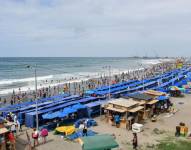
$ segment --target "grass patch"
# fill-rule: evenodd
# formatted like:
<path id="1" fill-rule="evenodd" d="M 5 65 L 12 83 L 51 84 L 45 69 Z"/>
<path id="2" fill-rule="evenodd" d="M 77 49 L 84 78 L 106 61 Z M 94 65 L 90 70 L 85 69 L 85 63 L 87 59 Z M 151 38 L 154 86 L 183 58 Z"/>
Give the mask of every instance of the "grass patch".
<path id="1" fill-rule="evenodd" d="M 155 149 L 158 150 L 191 150 L 191 141 L 185 140 L 164 140 L 166 141 L 161 141 L 161 143 L 157 145 Z"/>

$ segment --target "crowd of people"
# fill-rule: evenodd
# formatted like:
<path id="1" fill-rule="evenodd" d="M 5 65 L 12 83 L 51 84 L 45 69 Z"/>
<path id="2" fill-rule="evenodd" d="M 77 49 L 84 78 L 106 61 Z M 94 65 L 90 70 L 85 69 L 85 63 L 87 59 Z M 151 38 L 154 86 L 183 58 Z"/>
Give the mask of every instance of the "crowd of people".
<path id="1" fill-rule="evenodd" d="M 77 94 L 83 96 L 86 90 L 97 88 L 101 87 L 102 86 L 114 84 L 125 81 L 137 79 L 137 80 L 141 80 L 147 78 L 152 77 L 160 73 L 163 73 L 172 69 L 175 67 L 172 63 L 166 62 L 158 64 L 147 67 L 140 66 L 143 68 L 141 68 L 133 71 L 123 72 L 122 73 L 109 76 L 105 74 L 100 76 L 101 77 L 87 80 L 81 80 L 81 82 L 72 82 L 63 83 L 65 84 L 60 83 L 56 86 L 51 87 L 51 86 L 39 88 L 37 92 L 29 90 L 29 91 L 22 92 L 22 89 L 19 88 L 18 92 L 13 91 L 12 95 L 9 97 L 1 98 L 0 96 L 0 103 L 4 105 L 9 104 L 13 105 L 14 104 L 20 103 L 24 101 L 32 101 L 36 99 L 37 98 L 44 98 L 60 94 L 60 93 Z M 48 82 L 47 79 L 46 82 Z M 52 79 L 51 82 L 53 82 Z"/>
<path id="2" fill-rule="evenodd" d="M 12 150 L 16 150 L 16 139 L 20 134 L 18 133 L 23 133 L 22 125 L 21 125 L 19 120 L 17 116 L 18 115 L 16 115 L 12 113 L 8 113 L 2 123 L 5 122 L 9 124 L 10 125 L 6 126 L 8 132 L 4 132 L 6 133 L 0 135 L 0 150 L 4 150 L 8 149 Z M 45 144 L 47 140 L 46 139 L 48 135 L 48 130 L 44 128 L 39 131 L 37 129 L 33 129 L 31 136 L 31 138 L 27 134 L 28 143 L 29 147 L 29 149 L 32 149 L 32 147 L 35 147 L 39 145 L 39 139 L 42 139 L 42 143 Z M 30 141 L 30 140 L 32 137 L 33 142 Z M 27 132 L 27 131 L 25 132 L 28 134 Z"/>
<path id="3" fill-rule="evenodd" d="M 12 150 L 16 150 L 16 142 L 14 133 L 11 131 L 10 131 L 6 134 L 4 134 L 0 135 L 0 148 L 1 150 L 5 150 L 9 149 Z"/>
<path id="4" fill-rule="evenodd" d="M 17 116 L 11 113 L 8 113 L 6 119 L 4 120 L 3 118 L 1 121 L 2 128 L 0 128 L 8 131 L 2 132 L 4 133 L 0 135 L 0 149 L 3 150 L 9 149 L 12 150 L 16 150 L 16 140 L 18 132 L 22 132 L 22 128 L 18 119 L 17 120 Z M 8 124 L 5 129 L 4 124 L 5 122 L 8 123 Z"/>

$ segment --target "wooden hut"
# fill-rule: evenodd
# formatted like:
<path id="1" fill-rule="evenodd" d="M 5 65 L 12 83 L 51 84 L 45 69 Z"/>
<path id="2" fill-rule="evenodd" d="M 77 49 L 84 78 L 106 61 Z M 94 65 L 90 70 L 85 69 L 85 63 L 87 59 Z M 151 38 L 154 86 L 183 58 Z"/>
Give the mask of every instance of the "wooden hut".
<path id="1" fill-rule="evenodd" d="M 139 123 L 138 122 L 143 119 L 143 111 L 144 107 L 139 105 L 139 102 L 135 101 L 131 99 L 128 100 L 123 98 L 118 98 L 120 99 L 113 100 L 108 102 L 107 107 L 105 107 L 105 109 L 107 112 L 107 120 L 110 124 L 114 125 L 113 115 L 118 114 L 120 115 L 120 127 L 122 128 L 126 128 L 131 129 L 131 125 L 135 122 Z"/>
<path id="2" fill-rule="evenodd" d="M 139 106 L 143 106 L 144 108 L 144 114 L 143 119 L 146 119 L 151 117 L 154 113 L 155 104 L 159 101 L 155 98 L 157 97 L 153 95 L 149 95 L 144 93 L 135 93 L 137 94 L 128 95 L 128 98 L 130 98 L 139 103 Z"/>

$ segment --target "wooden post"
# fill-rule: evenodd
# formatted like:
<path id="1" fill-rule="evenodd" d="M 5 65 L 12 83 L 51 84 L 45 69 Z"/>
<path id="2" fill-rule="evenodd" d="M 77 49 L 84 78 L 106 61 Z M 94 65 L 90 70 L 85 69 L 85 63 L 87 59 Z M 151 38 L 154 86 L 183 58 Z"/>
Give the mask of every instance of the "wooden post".
<path id="1" fill-rule="evenodd" d="M 28 145 L 28 150 L 32 150 L 32 145 L 31 144 L 30 137 L 27 131 L 26 132 L 27 139 Z"/>
<path id="2" fill-rule="evenodd" d="M 144 113 L 143 118 L 146 119 L 146 104 L 144 104 Z"/>
<path id="3" fill-rule="evenodd" d="M 127 118 L 127 114 L 128 114 L 126 110 L 126 118 L 125 116 L 126 122 L 126 130 L 127 128 L 128 121 Z"/>

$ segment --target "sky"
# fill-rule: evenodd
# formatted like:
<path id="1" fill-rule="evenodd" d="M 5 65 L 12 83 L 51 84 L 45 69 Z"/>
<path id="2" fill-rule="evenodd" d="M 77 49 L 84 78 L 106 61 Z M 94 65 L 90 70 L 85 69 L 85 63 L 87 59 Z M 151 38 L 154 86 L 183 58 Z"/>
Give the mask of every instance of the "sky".
<path id="1" fill-rule="evenodd" d="M 191 0 L 0 0 L 0 56 L 7 57 L 22 57 L 26 56 L 30 57 L 39 56 L 51 57 L 55 56 L 70 57 L 85 57 L 92 56 L 90 57 L 115 56 L 186 56 L 191 56 Z"/>

